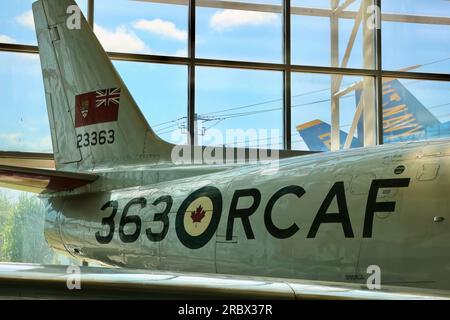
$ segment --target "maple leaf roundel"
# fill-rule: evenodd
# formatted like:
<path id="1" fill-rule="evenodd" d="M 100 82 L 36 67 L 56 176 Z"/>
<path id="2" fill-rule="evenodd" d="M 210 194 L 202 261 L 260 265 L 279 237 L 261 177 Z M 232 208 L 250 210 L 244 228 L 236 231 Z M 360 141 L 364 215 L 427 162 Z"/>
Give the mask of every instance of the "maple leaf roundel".
<path id="1" fill-rule="evenodd" d="M 175 225 L 178 238 L 186 247 L 193 249 L 197 249 L 202 247 L 207 244 L 216 231 L 219 223 L 222 210 L 222 197 L 219 189 L 210 186 L 199 189 L 190 194 L 182 203 L 178 210 Z"/>
<path id="2" fill-rule="evenodd" d="M 209 225 L 211 221 L 213 209 L 213 204 L 212 199 L 206 196 L 202 196 L 194 200 L 188 207 L 185 212 L 184 217 L 184 228 L 187 233 L 192 236 L 198 236 L 205 232 Z"/>

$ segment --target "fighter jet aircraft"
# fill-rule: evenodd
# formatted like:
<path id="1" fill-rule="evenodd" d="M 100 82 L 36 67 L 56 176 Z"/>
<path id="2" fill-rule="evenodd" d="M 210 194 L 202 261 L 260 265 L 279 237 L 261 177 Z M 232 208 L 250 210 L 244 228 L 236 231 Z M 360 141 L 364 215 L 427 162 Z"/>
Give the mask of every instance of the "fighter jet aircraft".
<path id="1" fill-rule="evenodd" d="M 84 261 L 122 267 L 213 274 L 228 274 L 366 284 L 368 267 L 380 268 L 382 285 L 450 290 L 450 224 L 448 193 L 450 186 L 450 140 L 398 144 L 290 157 L 274 162 L 242 165 L 231 164 L 173 163 L 174 146 L 160 139 L 150 127 L 84 17 L 80 29 L 68 29 L 66 8 L 76 4 L 71 0 L 38 0 L 33 6 L 54 154 L 55 169 L 31 164 L 33 157 L 29 155 L 22 166 L 11 166 L 11 155 L 0 166 L 0 180 L 3 186 L 39 193 L 47 208 L 45 235 L 48 242 L 54 249 Z M 42 161 L 37 155 L 33 160 Z"/>

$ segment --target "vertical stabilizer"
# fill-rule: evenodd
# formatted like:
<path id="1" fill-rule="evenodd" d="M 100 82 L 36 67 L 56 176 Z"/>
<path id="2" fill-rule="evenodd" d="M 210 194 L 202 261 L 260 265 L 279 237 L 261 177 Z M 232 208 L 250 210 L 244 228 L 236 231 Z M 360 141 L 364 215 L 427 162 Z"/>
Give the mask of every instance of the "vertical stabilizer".
<path id="1" fill-rule="evenodd" d="M 76 5 L 73 0 L 40 0 L 33 4 L 33 10 L 39 47 L 55 160 L 57 169 L 75 170 L 80 169 L 88 170 L 98 166 L 110 166 L 145 161 L 150 162 L 169 161 L 172 146 L 162 140 L 154 134 L 92 30 L 80 11 L 74 11 Z M 76 12 L 80 12 L 79 29 L 74 22 Z"/>

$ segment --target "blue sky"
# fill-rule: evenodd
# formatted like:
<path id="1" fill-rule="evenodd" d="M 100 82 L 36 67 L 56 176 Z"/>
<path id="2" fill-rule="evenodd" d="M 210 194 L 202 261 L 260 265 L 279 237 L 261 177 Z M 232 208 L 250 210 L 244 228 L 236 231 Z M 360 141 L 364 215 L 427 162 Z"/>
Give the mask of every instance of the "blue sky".
<path id="1" fill-rule="evenodd" d="M 199 126 L 206 128 L 216 128 L 223 131 L 227 128 L 256 129 L 264 128 L 282 130 L 282 73 L 273 71 L 257 71 L 199 67 L 197 71 L 196 111 L 201 116 L 210 118 Z M 187 51 L 187 7 L 122 0 L 96 0 L 96 32 L 104 46 L 111 51 L 120 51 L 185 56 Z M 52 152 L 38 56 L 33 55 L 0 53 L 0 92 L 2 96 L 0 126 L 0 150 L 39 151 Z M 238 11 L 209 8 L 197 8 L 197 57 L 272 62 L 282 63 L 282 33 L 281 14 Z M 114 63 L 152 126 L 167 140 L 172 140 L 172 131 L 184 128 L 187 105 L 187 70 L 185 66 L 123 62 Z M 395 70 L 417 64 L 427 64 L 416 71 L 450 73 L 450 40 L 450 26 L 424 25 L 383 22 L 383 60 L 385 68 Z M 293 97 L 292 124 L 294 149 L 306 149 L 295 129 L 296 125 L 318 118 L 330 121 L 330 75 L 293 74 Z M 330 35 L 328 18 L 292 16 L 292 61 L 296 64 L 330 66 Z M 2 1 L 0 5 L 0 42 L 37 44 L 30 13 L 32 0 Z M 435 15 L 450 17 L 450 1 L 436 0 L 383 0 L 383 12 Z M 404 81 L 405 85 L 427 106 L 437 106 L 450 101 L 450 84 L 426 81 Z M 355 106 L 355 94 L 351 93 L 341 99 L 341 124 L 344 131 L 348 130 Z M 360 29 L 347 67 L 363 68 L 362 38 Z M 353 20 L 340 20 L 340 58 L 342 58 L 353 24 Z M 328 9 L 330 0 L 292 0 L 293 6 L 308 6 Z M 429 109 L 444 121 L 449 121 L 450 106 Z M 343 87 L 362 79 L 357 77 L 343 77 Z M 279 4 L 277 0 L 255 1 L 248 2 Z M 82 10 L 86 11 L 86 1 L 79 0 Z M 349 8 L 358 9 L 359 0 Z"/>

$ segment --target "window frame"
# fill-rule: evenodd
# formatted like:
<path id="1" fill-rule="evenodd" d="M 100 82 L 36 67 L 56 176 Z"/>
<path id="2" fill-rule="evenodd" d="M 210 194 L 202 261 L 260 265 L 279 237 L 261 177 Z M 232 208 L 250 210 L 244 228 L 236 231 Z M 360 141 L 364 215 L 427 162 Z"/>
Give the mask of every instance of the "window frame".
<path id="1" fill-rule="evenodd" d="M 339 17 L 351 18 L 356 13 L 346 9 L 355 1 L 350 0 L 346 1 L 330 0 L 335 9 L 308 9 L 297 7 L 291 7 L 291 0 L 283 0 L 281 5 L 258 4 L 229 1 L 191 0 L 171 0 L 170 3 L 176 5 L 185 5 L 188 1 L 188 57 L 182 57 L 142 54 L 108 52 L 109 57 L 114 60 L 146 62 L 151 63 L 184 65 L 188 67 L 188 84 L 186 89 L 188 93 L 187 112 L 189 139 L 190 143 L 194 142 L 195 129 L 195 71 L 198 66 L 248 69 L 257 70 L 273 70 L 283 72 L 283 137 L 284 149 L 290 150 L 292 146 L 291 117 L 291 78 L 293 72 L 372 77 L 375 81 L 376 144 L 383 144 L 382 85 L 383 78 L 414 79 L 450 82 L 450 74 L 430 73 L 407 71 L 384 70 L 382 64 L 382 34 L 381 26 L 374 31 L 374 69 L 363 69 L 340 67 L 336 57 L 331 67 L 308 65 L 295 65 L 291 63 L 291 14 L 310 15 L 309 14 L 330 16 L 330 28 L 333 21 L 333 12 L 342 15 Z M 261 10 L 269 10 L 282 13 L 283 27 L 282 46 L 283 58 L 282 63 L 271 63 L 197 58 L 195 49 L 196 27 L 196 6 L 201 6 L 221 8 L 232 8 L 237 5 L 242 9 Z M 33 45 L 0 43 L 0 51 L 30 53 L 34 54 L 38 53 L 38 47 Z M 416 19 L 421 20 L 421 16 L 403 15 L 382 15 L 381 0 L 373 0 L 374 5 L 379 8 L 379 20 L 388 19 Z M 89 24 L 94 25 L 95 0 L 87 0 L 88 8 L 87 17 Z M 139 0 L 151 2 L 164 2 L 161 0 Z M 450 18 L 441 21 L 450 25 Z M 331 43 L 332 51 L 337 49 Z"/>

